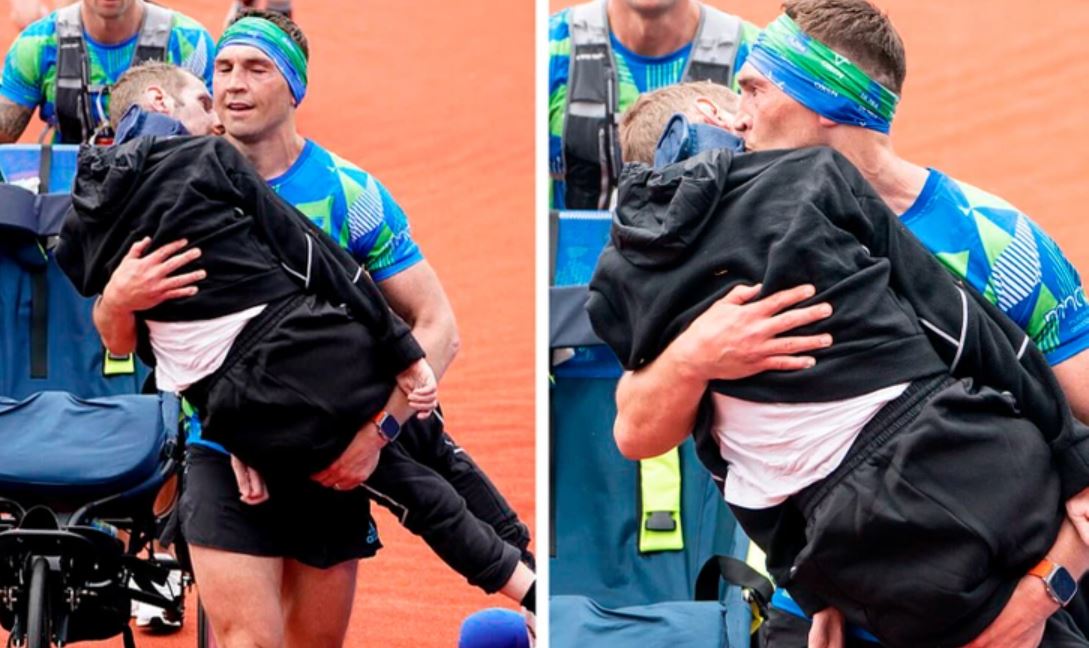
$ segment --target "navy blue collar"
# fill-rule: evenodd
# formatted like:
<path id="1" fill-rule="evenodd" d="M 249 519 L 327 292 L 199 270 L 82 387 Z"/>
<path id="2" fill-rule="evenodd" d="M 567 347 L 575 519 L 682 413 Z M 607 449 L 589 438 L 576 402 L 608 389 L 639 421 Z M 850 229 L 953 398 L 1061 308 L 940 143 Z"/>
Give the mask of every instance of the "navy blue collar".
<path id="1" fill-rule="evenodd" d="M 692 124 L 684 114 L 679 113 L 671 117 L 658 143 L 653 166 L 659 168 L 684 160 L 706 150 L 717 149 L 727 149 L 737 152 L 744 152 L 744 142 L 734 134 L 724 129 L 704 124 Z"/>
<path id="2" fill-rule="evenodd" d="M 119 145 L 138 137 L 153 136 L 181 136 L 190 134 L 180 121 L 163 114 L 146 111 L 134 104 L 124 114 L 119 123 L 114 142 Z"/>

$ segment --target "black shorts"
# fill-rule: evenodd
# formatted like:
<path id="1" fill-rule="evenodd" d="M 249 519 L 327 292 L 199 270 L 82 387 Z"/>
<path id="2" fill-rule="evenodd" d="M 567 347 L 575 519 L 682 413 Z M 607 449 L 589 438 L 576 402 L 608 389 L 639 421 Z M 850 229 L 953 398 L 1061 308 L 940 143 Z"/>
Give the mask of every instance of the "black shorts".
<path id="1" fill-rule="evenodd" d="M 229 456 L 204 446 L 194 445 L 187 450 L 184 487 L 179 506 L 183 534 L 188 544 L 248 555 L 289 558 L 312 567 L 324 569 L 347 560 L 372 557 L 381 546 L 376 528 L 371 519 L 369 496 L 362 489 L 340 492 L 304 479 L 268 483 L 270 499 L 259 505 L 242 503 Z"/>

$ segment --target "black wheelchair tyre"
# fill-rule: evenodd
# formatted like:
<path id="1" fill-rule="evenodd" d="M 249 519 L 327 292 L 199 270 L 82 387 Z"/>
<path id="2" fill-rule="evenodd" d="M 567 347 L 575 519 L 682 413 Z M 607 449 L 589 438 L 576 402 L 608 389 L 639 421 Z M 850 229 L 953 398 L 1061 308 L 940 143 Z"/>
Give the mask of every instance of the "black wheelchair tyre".
<path id="1" fill-rule="evenodd" d="M 27 626 L 27 648 L 48 648 L 51 644 L 51 636 L 48 593 L 48 582 L 49 566 L 45 557 L 36 556 L 32 559 L 28 601 Z"/>
<path id="2" fill-rule="evenodd" d="M 213 633 L 212 628 L 202 604 L 200 603 L 198 597 L 197 622 L 197 648 L 217 648 L 216 641 Z"/>

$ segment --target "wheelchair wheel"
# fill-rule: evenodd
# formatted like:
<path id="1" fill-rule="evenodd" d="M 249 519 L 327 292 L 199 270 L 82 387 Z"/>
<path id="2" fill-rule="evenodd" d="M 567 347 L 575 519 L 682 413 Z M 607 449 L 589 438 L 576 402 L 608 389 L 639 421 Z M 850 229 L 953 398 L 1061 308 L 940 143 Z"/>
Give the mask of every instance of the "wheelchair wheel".
<path id="1" fill-rule="evenodd" d="M 45 557 L 36 556 L 32 559 L 31 574 L 28 599 L 27 632 L 27 648 L 48 648 L 51 644 L 51 635 L 48 593 L 48 582 L 49 566 Z"/>

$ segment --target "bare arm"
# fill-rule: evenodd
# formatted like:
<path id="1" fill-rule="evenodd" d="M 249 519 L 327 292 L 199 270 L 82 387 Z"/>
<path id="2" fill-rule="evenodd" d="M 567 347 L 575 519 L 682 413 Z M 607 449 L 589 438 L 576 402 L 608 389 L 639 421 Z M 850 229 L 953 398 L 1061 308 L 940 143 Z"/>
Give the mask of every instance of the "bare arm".
<path id="1" fill-rule="evenodd" d="M 133 245 L 123 261 L 114 272 L 93 308 L 93 321 L 107 349 L 115 355 L 125 355 L 133 352 L 137 341 L 135 312 L 151 308 L 167 300 L 190 296 L 197 292 L 196 282 L 204 278 L 206 272 L 199 270 L 172 276 L 174 272 L 198 258 L 201 253 L 198 247 L 180 253 L 188 241 L 180 240 L 167 244 L 144 257 L 151 240 L 146 237 Z"/>
<path id="2" fill-rule="evenodd" d="M 377 284 L 393 310 L 408 323 L 414 336 L 427 354 L 426 359 L 437 377 L 441 377 L 457 353 L 460 343 L 453 311 L 439 280 L 429 264 L 423 261 Z M 380 450 L 385 444 L 373 423 L 367 423 L 341 456 L 327 468 L 311 477 L 325 487 L 351 488 L 366 480 L 377 465 Z M 384 408 L 390 415 L 402 422 L 408 419 L 414 411 L 405 393 L 396 388 Z"/>
<path id="3" fill-rule="evenodd" d="M 25 130 L 33 114 L 33 109 L 22 106 L 6 98 L 0 97 L 0 144 L 7 144 L 16 142 Z"/>
<path id="4" fill-rule="evenodd" d="M 1089 351 L 1084 351 L 1053 367 L 1053 371 L 1069 403 L 1074 417 L 1084 423 L 1089 424 Z"/>
<path id="5" fill-rule="evenodd" d="M 427 354 L 427 359 L 437 377 L 441 378 L 459 350 L 460 340 L 452 308 L 437 275 L 427 261 L 423 261 L 377 284 L 394 311 L 408 323 L 414 335 Z"/>
<path id="6" fill-rule="evenodd" d="M 1059 609 L 1059 604 L 1053 600 L 1047 592 L 1043 580 L 1035 576 L 1027 575 L 1021 578 L 1011 597 L 995 621 L 965 648 L 1016 648 L 1039 645 L 1043 635 L 1047 619 Z M 1047 555 L 1050 560 L 1066 568 L 1076 580 L 1080 580 L 1089 567 L 1089 551 L 1069 519 L 1064 519 L 1057 539 Z M 1083 491 L 1069 502 L 1088 496 L 1087 491 Z"/>
<path id="7" fill-rule="evenodd" d="M 819 304 L 799 309 L 787 310 L 815 294 L 813 286 L 800 286 L 751 302 L 760 291 L 760 286 L 739 286 L 713 305 L 676 338 L 656 360 L 636 372 L 623 375 L 617 390 L 617 415 L 613 435 L 622 454 L 629 459 L 640 459 L 659 455 L 681 443 L 692 430 L 700 401 L 710 381 L 716 379 L 739 379 L 770 370 L 798 370 L 813 366 L 813 357 L 794 355 L 832 345 L 831 336 L 777 337 L 784 333 L 827 317 L 832 313 L 829 304 Z"/>

